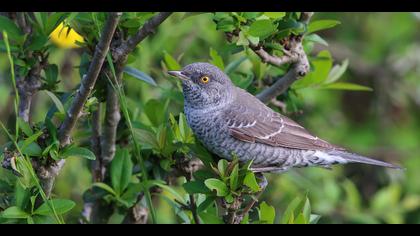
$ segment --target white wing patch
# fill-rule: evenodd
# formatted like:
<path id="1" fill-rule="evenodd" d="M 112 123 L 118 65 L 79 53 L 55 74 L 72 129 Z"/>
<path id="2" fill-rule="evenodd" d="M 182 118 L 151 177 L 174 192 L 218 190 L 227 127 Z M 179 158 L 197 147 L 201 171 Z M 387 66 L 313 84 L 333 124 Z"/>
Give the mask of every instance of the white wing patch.
<path id="1" fill-rule="evenodd" d="M 257 137 L 264 140 L 267 139 L 268 139 L 282 132 L 283 128 L 285 127 L 285 123 L 284 123 L 282 118 L 280 118 L 281 120 L 281 125 L 278 131 L 275 132 L 266 136 L 261 137 Z"/>

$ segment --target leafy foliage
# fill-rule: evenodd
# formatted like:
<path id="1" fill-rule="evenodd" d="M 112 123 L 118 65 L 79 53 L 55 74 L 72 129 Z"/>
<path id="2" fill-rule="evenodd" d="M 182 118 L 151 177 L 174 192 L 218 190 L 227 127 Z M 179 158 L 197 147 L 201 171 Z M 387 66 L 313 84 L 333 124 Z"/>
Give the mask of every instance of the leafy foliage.
<path id="1" fill-rule="evenodd" d="M 39 68 L 40 85 L 33 117 L 27 123 L 21 118 L 9 119 L 1 145 L 0 160 L 10 162 L 9 170 L 0 170 L 0 223 L 50 223 L 79 222 L 87 203 L 98 204 L 102 210 L 98 221 L 102 223 L 126 223 L 135 209 L 149 207 L 146 194 L 150 189 L 153 207 L 149 211 L 151 216 L 155 215 L 158 223 L 195 223 L 218 224 L 240 219 L 240 223 L 263 224 L 314 224 L 318 222 L 386 223 L 399 223 L 417 220 L 420 200 L 416 193 L 419 189 L 415 181 L 402 186 L 398 184 L 401 177 L 381 172 L 374 180 L 380 183 L 369 187 L 378 191 L 367 195 L 363 182 L 340 169 L 332 173 L 319 170 L 296 171 L 277 177 L 268 175 L 269 185 L 260 198 L 262 179 L 249 169 L 252 163 L 241 163 L 237 160 L 219 160 L 202 146 L 188 126 L 186 116 L 182 113 L 183 101 L 180 83 L 165 75 L 167 70 L 180 70 L 183 65 L 204 59 L 222 69 L 235 84 L 256 95 L 288 72 L 290 64 L 278 67 L 263 62 L 252 50 L 255 45 L 278 57 L 284 56 L 288 38 L 302 34 L 305 53 L 309 56 L 311 71 L 274 99 L 284 105 L 270 104 L 273 109 L 295 116 L 302 110 L 308 111 L 308 126 L 337 142 L 361 147 L 374 142 L 368 132 L 369 128 L 342 121 L 344 112 L 339 111 L 339 94 L 328 90 L 371 91 L 376 84 L 354 79 L 351 59 L 336 60 L 333 52 L 328 51 L 331 35 L 324 33 L 345 32 L 339 35 L 359 35 L 346 28 L 349 20 L 335 15 L 319 14 L 307 24 L 300 22 L 300 12 L 230 12 L 175 14 L 158 28 L 154 36 L 144 41 L 127 57 L 121 84 L 115 83 L 115 69 L 110 52 L 103 68 L 111 73 L 99 78 L 92 94 L 84 106 L 78 127 L 73 134 L 72 144 L 61 148 L 58 138 L 58 128 L 65 117 L 79 88 L 78 84 L 87 72 L 108 13 L 43 13 L 25 14 L 33 33 L 28 34 L 11 18 L 0 16 L 0 30 L 8 35 L 0 40 L 0 51 L 9 54 L 13 83 L 0 83 L 0 109 L 5 109 L 6 94 L 10 94 L 15 78 L 28 78 L 33 68 Z M 91 167 L 102 161 L 92 146 L 94 113 L 99 110 L 99 120 L 104 124 L 109 88 L 117 93 L 122 118 L 118 125 L 115 157 L 104 165 L 104 178 L 91 180 L 95 173 Z M 45 197 L 32 161 L 48 166 L 63 159 L 68 162 L 58 178 L 54 193 L 50 198 Z M 151 12 L 129 12 L 122 15 L 114 40 L 126 40 L 156 14 Z M 408 132 L 397 136 L 391 143 L 416 140 L 418 134 Z M 380 34 L 381 48 L 387 48 L 396 41 L 388 35 L 388 30 Z M 415 154 L 416 142 L 403 143 Z M 368 56 L 381 55 L 382 49 L 371 49 Z M 409 170 L 410 179 L 416 179 L 417 172 Z M 71 74 L 66 76 L 66 63 L 70 64 Z M 246 206 L 255 201 L 254 206 L 245 212 Z M 414 159 L 410 160 L 414 166 L 420 163 Z M 387 185 L 388 176 L 392 177 L 391 184 Z M 2 112 L 0 118 L 5 121 L 3 114 L 14 112 Z M 316 47 L 324 48 L 314 53 Z M 16 131 L 12 136 L 8 130 Z M 402 17 L 403 22 L 411 22 Z"/>

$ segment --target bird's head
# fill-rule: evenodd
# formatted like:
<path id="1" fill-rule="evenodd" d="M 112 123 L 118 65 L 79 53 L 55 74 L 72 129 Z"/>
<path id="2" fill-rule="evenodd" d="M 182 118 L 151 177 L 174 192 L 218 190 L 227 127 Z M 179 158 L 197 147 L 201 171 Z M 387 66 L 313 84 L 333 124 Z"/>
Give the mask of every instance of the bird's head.
<path id="1" fill-rule="evenodd" d="M 207 63 L 193 63 L 186 66 L 181 71 L 168 71 L 169 74 L 182 80 L 183 92 L 185 101 L 190 106 L 197 109 L 207 108 L 225 104 L 231 100 L 234 86 L 228 76 L 222 71 L 214 65 Z"/>

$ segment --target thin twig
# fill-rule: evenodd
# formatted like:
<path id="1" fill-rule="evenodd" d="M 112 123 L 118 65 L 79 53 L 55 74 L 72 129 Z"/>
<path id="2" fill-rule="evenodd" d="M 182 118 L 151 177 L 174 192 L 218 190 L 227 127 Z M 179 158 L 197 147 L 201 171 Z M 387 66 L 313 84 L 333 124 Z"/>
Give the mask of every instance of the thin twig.
<path id="1" fill-rule="evenodd" d="M 59 140 L 61 146 L 67 146 L 70 142 L 70 136 L 71 132 L 75 126 L 78 119 L 85 103 L 93 88 L 95 84 L 109 49 L 110 44 L 117 26 L 120 17 L 122 13 L 110 13 L 105 25 L 99 41 L 97 45 L 91 62 L 87 73 L 82 80 L 80 87 L 69 110 L 65 119 L 60 128 L 59 133 Z"/>
<path id="2" fill-rule="evenodd" d="M 139 30 L 136 34 L 131 37 L 124 43 L 123 43 L 112 52 L 113 57 L 114 61 L 119 61 L 120 59 L 125 57 L 136 48 L 136 46 L 148 36 L 153 33 L 154 33 L 157 27 L 166 19 L 173 13 L 171 12 L 161 12 L 154 16 L 146 22 L 145 23 Z"/>

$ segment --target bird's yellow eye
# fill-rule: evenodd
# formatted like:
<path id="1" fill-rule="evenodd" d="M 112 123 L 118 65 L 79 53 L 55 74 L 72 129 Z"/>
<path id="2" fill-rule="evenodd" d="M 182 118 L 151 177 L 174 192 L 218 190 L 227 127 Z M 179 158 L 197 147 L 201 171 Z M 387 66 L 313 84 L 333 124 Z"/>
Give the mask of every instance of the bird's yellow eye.
<path id="1" fill-rule="evenodd" d="M 210 80 L 211 79 L 207 76 L 203 76 L 202 78 L 201 76 L 201 82 L 205 84 L 207 84 Z"/>

